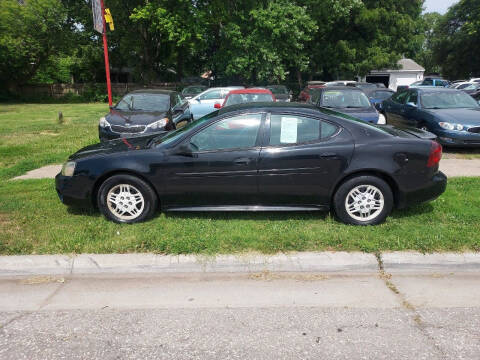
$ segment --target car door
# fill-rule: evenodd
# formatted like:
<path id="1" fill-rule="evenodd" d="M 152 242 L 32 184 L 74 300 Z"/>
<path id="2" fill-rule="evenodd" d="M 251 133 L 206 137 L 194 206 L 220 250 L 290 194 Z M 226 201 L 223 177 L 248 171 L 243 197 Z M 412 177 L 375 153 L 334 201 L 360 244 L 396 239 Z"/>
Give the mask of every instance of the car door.
<path id="1" fill-rule="evenodd" d="M 263 205 L 294 206 L 327 206 L 330 202 L 330 193 L 333 186 L 346 167 L 352 155 L 354 147 L 354 142 L 350 133 L 336 124 L 316 117 L 284 112 L 280 113 L 273 113 L 267 117 L 264 143 L 260 155 L 258 167 L 259 197 Z"/>
<path id="2" fill-rule="evenodd" d="M 398 125 L 405 126 L 413 127 L 417 127 L 418 108 L 419 104 L 418 97 L 418 90 L 409 90 L 406 98 L 405 103 L 400 110 L 399 115 L 399 121 Z"/>
<path id="3" fill-rule="evenodd" d="M 167 188 L 162 199 L 162 206 L 167 208 L 182 207 L 214 206 L 228 206 L 249 205 L 256 202 L 258 193 L 257 180 L 257 164 L 260 151 L 260 134 L 261 124 L 265 115 L 261 113 L 249 113 L 221 119 L 201 129 L 180 144 L 178 148 L 189 146 L 191 153 L 183 154 L 173 150 L 169 156 L 164 167 Z"/>
<path id="4" fill-rule="evenodd" d="M 386 115 L 387 124 L 394 125 L 400 125 L 402 122 L 401 117 L 401 113 L 408 95 L 408 91 L 402 91 L 395 94 L 388 100 L 384 102 L 384 111 Z"/>

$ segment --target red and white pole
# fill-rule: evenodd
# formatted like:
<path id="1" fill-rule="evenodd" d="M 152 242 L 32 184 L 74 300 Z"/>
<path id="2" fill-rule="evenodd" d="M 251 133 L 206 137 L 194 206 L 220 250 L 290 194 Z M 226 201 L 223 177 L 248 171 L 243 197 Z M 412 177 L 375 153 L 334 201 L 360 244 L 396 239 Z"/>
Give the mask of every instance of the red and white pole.
<path id="1" fill-rule="evenodd" d="M 104 1 L 100 0 L 101 6 L 102 17 L 103 27 L 103 45 L 104 51 L 105 67 L 106 75 L 107 87 L 109 106 L 111 107 L 113 103 L 112 102 L 112 92 L 111 90 L 110 71 L 109 65 L 108 48 L 106 30 L 105 12 Z"/>

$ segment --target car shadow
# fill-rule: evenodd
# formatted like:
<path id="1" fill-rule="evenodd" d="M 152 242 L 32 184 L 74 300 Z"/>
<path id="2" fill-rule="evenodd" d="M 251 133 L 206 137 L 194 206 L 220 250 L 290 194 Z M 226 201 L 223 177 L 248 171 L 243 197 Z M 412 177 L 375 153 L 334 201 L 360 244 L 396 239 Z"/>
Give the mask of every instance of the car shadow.
<path id="1" fill-rule="evenodd" d="M 329 211 L 295 211 L 277 212 L 271 211 L 259 212 L 227 211 L 217 212 L 214 211 L 210 212 L 165 212 L 165 217 L 175 219 L 199 219 L 222 220 L 267 220 L 274 221 L 297 220 L 325 220 L 329 215 Z"/>
<path id="2" fill-rule="evenodd" d="M 395 219 L 399 219 L 411 217 L 418 215 L 427 214 L 432 212 L 434 208 L 432 204 L 430 203 L 424 203 L 415 206 L 404 209 L 398 210 L 394 210 L 390 216 L 391 218 Z"/>
<path id="3" fill-rule="evenodd" d="M 67 212 L 71 215 L 81 216 L 100 217 L 102 216 L 100 212 L 96 209 L 90 208 L 74 207 L 70 206 L 68 207 L 67 208 Z"/>

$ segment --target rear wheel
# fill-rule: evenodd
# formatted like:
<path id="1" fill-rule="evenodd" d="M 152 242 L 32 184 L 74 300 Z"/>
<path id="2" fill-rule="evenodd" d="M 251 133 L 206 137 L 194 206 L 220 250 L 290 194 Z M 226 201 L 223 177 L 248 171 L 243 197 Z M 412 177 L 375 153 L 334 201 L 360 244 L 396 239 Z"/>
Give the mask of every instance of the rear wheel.
<path id="1" fill-rule="evenodd" d="M 390 186 L 383 180 L 374 176 L 363 175 L 348 180 L 342 184 L 334 195 L 333 204 L 336 216 L 343 222 L 347 224 L 360 225 L 376 225 L 384 222 L 393 209 L 393 195 Z"/>
<path id="2" fill-rule="evenodd" d="M 152 217 L 157 207 L 157 197 L 153 189 L 147 183 L 135 176 L 124 174 L 113 176 L 109 178 L 100 186 L 97 199 L 99 208 L 106 218 L 118 223 L 133 223 L 140 222 Z"/>

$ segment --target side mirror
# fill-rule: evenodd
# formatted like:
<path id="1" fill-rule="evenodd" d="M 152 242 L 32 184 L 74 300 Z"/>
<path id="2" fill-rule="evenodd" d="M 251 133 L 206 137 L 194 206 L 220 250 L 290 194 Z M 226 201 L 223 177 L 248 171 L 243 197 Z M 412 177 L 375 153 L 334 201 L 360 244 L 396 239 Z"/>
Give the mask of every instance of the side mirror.
<path id="1" fill-rule="evenodd" d="M 412 102 L 408 102 L 406 105 L 410 107 L 418 108 L 417 107 L 417 105 L 416 104 Z"/>
<path id="2" fill-rule="evenodd" d="M 219 103 L 215 103 L 214 106 L 215 109 L 221 109 L 222 107 L 223 106 Z"/>
<path id="3" fill-rule="evenodd" d="M 189 143 L 182 143 L 177 149 L 177 150 L 175 153 L 178 155 L 189 157 L 194 157 L 193 151 Z"/>

